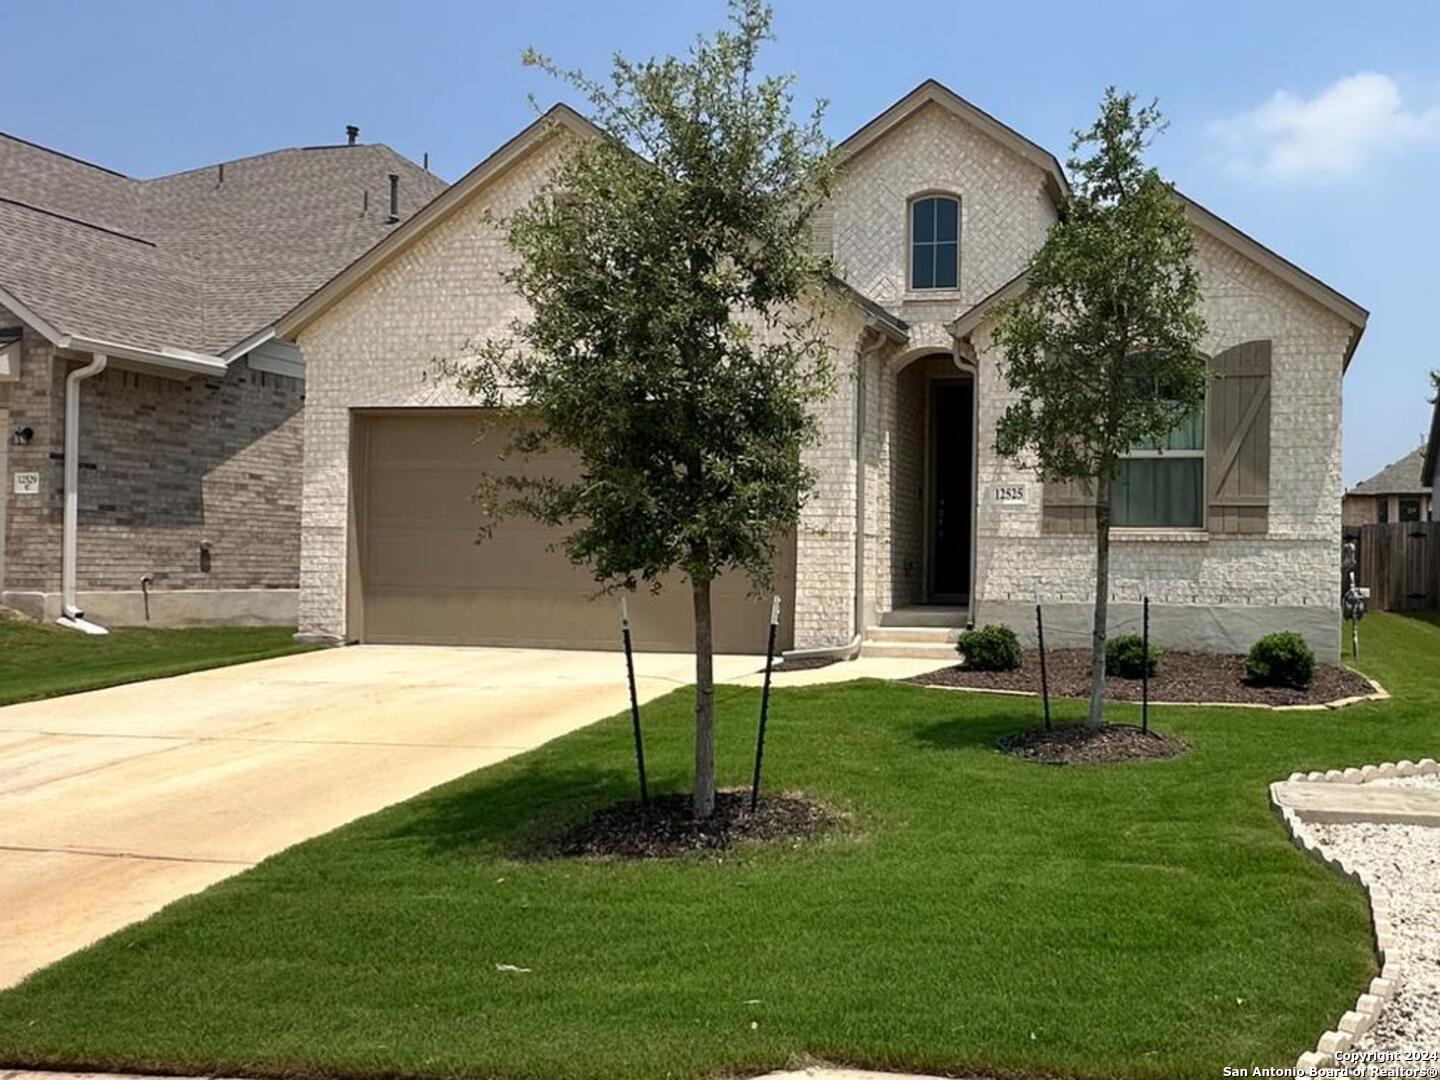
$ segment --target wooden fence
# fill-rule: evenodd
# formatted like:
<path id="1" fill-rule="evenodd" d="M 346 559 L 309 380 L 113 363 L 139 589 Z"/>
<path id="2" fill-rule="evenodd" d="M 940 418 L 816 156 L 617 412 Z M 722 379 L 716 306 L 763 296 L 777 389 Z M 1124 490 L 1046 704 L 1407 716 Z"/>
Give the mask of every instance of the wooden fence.
<path id="1" fill-rule="evenodd" d="M 1345 529 L 1346 539 L 1357 541 L 1356 584 L 1371 590 L 1368 606 L 1370 610 L 1412 611 L 1440 609 L 1440 522 L 1419 521 L 1364 525 Z"/>

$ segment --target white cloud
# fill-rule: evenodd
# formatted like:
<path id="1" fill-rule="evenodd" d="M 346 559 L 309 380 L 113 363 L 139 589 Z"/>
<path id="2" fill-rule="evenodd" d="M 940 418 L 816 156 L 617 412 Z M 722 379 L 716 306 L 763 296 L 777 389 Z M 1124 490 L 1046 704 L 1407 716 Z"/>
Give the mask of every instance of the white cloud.
<path id="1" fill-rule="evenodd" d="M 1408 146 L 1440 138 L 1440 104 L 1422 108 L 1406 102 L 1398 83 L 1388 75 L 1362 72 L 1339 79 L 1308 100 L 1281 89 L 1255 109 L 1212 123 L 1211 132 L 1225 152 L 1227 166 L 1238 175 L 1276 179 L 1327 179 L 1352 177 L 1363 172 L 1380 157 Z"/>

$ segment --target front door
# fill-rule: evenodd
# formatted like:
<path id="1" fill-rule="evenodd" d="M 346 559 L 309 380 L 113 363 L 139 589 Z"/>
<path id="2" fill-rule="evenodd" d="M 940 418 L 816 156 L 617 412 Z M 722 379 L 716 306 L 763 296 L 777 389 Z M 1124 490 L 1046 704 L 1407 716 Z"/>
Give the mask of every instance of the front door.
<path id="1" fill-rule="evenodd" d="M 972 421 L 973 383 L 967 380 L 945 380 L 932 383 L 931 458 L 933 525 L 931 549 L 931 601 L 942 602 L 968 602 L 971 555 L 972 499 L 971 495 L 973 458 Z"/>

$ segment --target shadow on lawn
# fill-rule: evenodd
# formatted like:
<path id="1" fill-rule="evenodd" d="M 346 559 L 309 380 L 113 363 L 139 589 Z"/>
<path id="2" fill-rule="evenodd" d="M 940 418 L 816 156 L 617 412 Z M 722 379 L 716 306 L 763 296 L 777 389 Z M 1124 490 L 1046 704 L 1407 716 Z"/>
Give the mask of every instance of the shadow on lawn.
<path id="1" fill-rule="evenodd" d="M 915 732 L 916 740 L 937 749 L 954 750 L 980 747 L 1000 753 L 996 744 L 1002 737 L 1040 725 L 1043 721 L 1043 715 L 1016 709 L 982 717 L 961 714 L 923 726 Z"/>
<path id="2" fill-rule="evenodd" d="M 558 768 L 552 763 L 541 761 L 519 766 L 485 771 L 415 801 L 404 824 L 387 834 L 387 839 L 417 843 L 433 854 L 441 856 L 530 858 L 547 841 L 600 808 L 638 798 L 635 775 L 614 769 L 587 766 Z"/>

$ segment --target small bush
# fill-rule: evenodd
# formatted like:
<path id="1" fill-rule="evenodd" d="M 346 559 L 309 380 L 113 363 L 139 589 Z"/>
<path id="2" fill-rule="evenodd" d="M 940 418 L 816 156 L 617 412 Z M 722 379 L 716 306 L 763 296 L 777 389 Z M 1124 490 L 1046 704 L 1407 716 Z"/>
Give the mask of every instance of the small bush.
<path id="1" fill-rule="evenodd" d="M 1133 634 L 1127 634 L 1108 639 L 1105 651 L 1105 664 L 1107 674 L 1123 678 L 1137 679 L 1147 674 L 1152 678 L 1156 675 L 1161 654 L 1160 650 L 1152 645 L 1146 654 L 1141 636 Z"/>
<path id="2" fill-rule="evenodd" d="M 1247 676 L 1252 683 L 1261 686 L 1283 687 L 1303 690 L 1309 687 L 1314 676 L 1315 660 L 1314 653 L 1298 633 L 1286 631 L 1269 634 L 1259 639 L 1250 649 L 1247 659 Z"/>
<path id="3" fill-rule="evenodd" d="M 1022 649 L 1014 632 L 1005 626 L 990 624 L 980 629 L 965 632 L 958 639 L 957 648 L 964 658 L 964 665 L 968 670 L 987 671 L 1008 671 L 1020 668 L 1022 660 Z"/>

